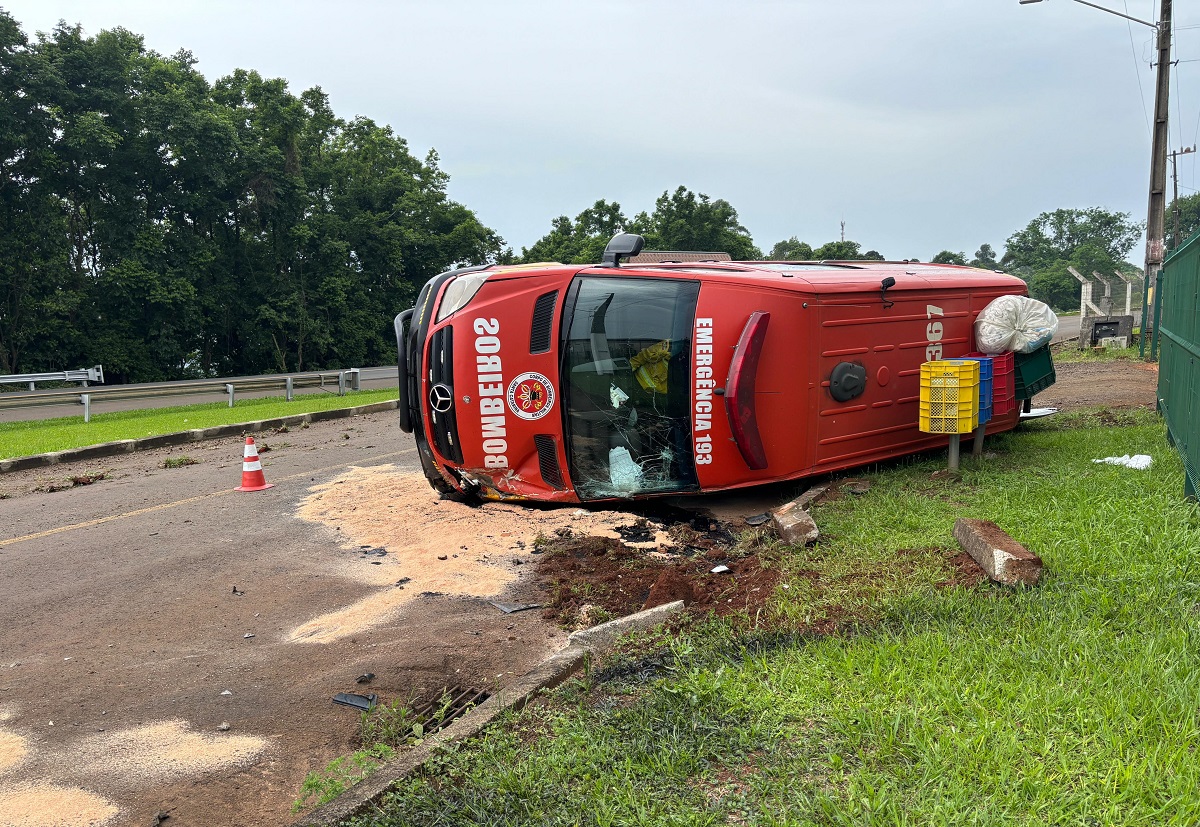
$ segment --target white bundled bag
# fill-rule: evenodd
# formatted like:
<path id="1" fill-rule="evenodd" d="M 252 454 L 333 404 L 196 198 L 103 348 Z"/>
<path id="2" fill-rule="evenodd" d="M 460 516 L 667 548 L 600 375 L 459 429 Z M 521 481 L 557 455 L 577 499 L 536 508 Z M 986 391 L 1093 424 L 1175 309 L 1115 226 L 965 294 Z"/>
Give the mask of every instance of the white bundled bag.
<path id="1" fill-rule="evenodd" d="M 1057 315 L 1044 303 L 1025 296 L 1006 295 L 997 298 L 987 305 L 975 320 L 974 329 L 977 349 L 984 353 L 1001 353 L 1009 351 L 1028 354 L 1049 343 L 1058 329 Z"/>

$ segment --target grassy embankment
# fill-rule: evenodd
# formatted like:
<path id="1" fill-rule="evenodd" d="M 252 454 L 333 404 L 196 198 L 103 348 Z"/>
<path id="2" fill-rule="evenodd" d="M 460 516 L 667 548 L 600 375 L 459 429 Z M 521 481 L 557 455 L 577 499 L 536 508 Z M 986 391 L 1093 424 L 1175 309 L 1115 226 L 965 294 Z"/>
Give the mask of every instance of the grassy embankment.
<path id="1" fill-rule="evenodd" d="M 653 639 L 453 751 L 400 784 L 380 813 L 355 825 L 702 824 L 963 825 L 1195 824 L 1200 821 L 1200 553 L 1200 515 L 1181 495 L 1182 466 L 1153 413 L 1084 413 L 1030 422 L 1014 433 L 989 439 L 990 460 L 966 461 L 960 478 L 937 475 L 945 456 L 920 458 L 871 471 L 871 491 L 814 507 L 824 538 L 812 548 L 777 547 L 772 558 L 786 573 L 772 612 L 737 625 L 706 621 L 671 639 Z M 1045 560 L 1045 575 L 1036 589 L 948 586 L 953 521 L 962 515 L 993 520 Z M 1155 465 L 1145 472 L 1090 462 L 1094 457 L 1149 452 Z M 839 621 L 840 632 L 823 636 L 810 630 L 826 618 Z"/>
<path id="2" fill-rule="evenodd" d="M 396 398 L 396 389 L 349 392 L 344 396 L 311 393 L 296 395 L 290 403 L 284 397 L 238 400 L 232 408 L 221 402 L 123 412 L 94 414 L 89 423 L 84 423 L 81 415 L 53 419 L 0 423 L 0 459 L 63 450 L 112 441 L 138 438 L 213 426 L 271 419 L 292 415 L 366 405 Z"/>

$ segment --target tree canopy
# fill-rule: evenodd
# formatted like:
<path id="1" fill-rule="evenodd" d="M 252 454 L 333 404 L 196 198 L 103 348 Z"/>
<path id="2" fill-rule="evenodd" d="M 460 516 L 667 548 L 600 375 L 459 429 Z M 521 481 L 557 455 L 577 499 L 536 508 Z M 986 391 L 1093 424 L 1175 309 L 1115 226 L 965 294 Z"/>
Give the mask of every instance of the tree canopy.
<path id="1" fill-rule="evenodd" d="M 1031 295 L 1058 309 L 1071 309 L 1078 306 L 1081 286 L 1067 268 L 1073 267 L 1087 277 L 1094 271 L 1106 274 L 1125 267 L 1124 260 L 1140 236 L 1144 225 L 1132 221 L 1129 213 L 1116 213 L 1098 208 L 1083 209 L 1063 209 L 1042 213 L 1025 227 L 1008 238 L 1001 265 L 1028 281 Z"/>
<path id="2" fill-rule="evenodd" d="M 446 198 L 447 179 L 432 151 L 421 161 L 410 154 L 405 140 L 367 118 L 338 119 L 319 87 L 294 95 L 283 81 L 240 69 L 210 85 L 186 50 L 168 58 L 146 48 L 141 37 L 121 28 L 86 37 L 78 26 L 62 25 L 31 42 L 9 14 L 0 12 L 0 374 L 64 369 L 99 363 L 114 381 L 136 381 L 340 367 L 395 359 L 389 319 L 412 302 L 423 281 L 451 265 L 495 260 L 503 242 L 465 207 Z"/>

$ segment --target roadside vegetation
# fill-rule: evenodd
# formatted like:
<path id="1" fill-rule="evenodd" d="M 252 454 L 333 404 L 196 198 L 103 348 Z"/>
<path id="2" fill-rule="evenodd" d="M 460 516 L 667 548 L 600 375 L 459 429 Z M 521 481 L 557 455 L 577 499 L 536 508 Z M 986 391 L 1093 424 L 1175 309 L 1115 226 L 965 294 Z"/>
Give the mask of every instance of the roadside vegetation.
<path id="1" fill-rule="evenodd" d="M 232 409 L 222 402 L 133 411 L 93 414 L 90 422 L 85 423 L 80 415 L 53 419 L 0 423 L 0 459 L 64 450 L 119 440 L 145 437 L 209 427 L 278 418 L 292 415 L 360 406 L 397 398 L 394 389 L 349 392 L 343 396 L 315 393 L 298 395 L 289 403 L 284 396 L 237 401 Z"/>
<path id="2" fill-rule="evenodd" d="M 1027 423 L 1015 433 L 989 438 L 986 459 L 966 461 L 959 477 L 944 474 L 944 455 L 911 460 L 872 470 L 866 494 L 833 498 L 813 507 L 823 538 L 811 548 L 780 547 L 775 561 L 785 572 L 771 612 L 733 621 L 699 620 L 672 634 L 635 641 L 621 653 L 472 741 L 447 751 L 394 789 L 378 812 L 353 825 L 684 824 L 960 825 L 1192 824 L 1200 820 L 1197 688 L 1200 676 L 1200 514 L 1180 496 L 1182 467 L 1152 412 L 1084 412 Z M 1034 588 L 1012 589 L 973 581 L 952 563 L 958 551 L 950 531 L 957 517 L 990 519 L 1045 560 L 1043 580 Z M 1147 472 L 1095 463 L 1091 459 L 1132 453 L 1150 453 L 1155 463 Z"/>

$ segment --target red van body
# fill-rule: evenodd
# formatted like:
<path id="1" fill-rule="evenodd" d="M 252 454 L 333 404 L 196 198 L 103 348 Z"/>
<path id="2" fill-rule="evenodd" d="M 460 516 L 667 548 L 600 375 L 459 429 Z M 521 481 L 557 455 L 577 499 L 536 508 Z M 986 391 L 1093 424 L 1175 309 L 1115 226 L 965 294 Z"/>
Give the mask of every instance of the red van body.
<path id="1" fill-rule="evenodd" d="M 414 433 L 427 478 L 438 491 L 561 502 L 624 499 L 715 491 L 812 476 L 947 445 L 948 437 L 918 431 L 920 365 L 925 361 L 963 356 L 973 350 L 973 321 L 984 306 L 1002 294 L 1026 294 L 1026 283 L 1012 276 L 962 266 L 879 262 L 703 262 L 616 266 L 615 262 L 601 266 L 555 264 L 469 268 L 436 276 L 423 288 L 416 306 L 395 318 L 399 351 L 401 427 Z M 988 433 L 1014 428 L 1020 414 L 1015 410 L 988 423 Z"/>

